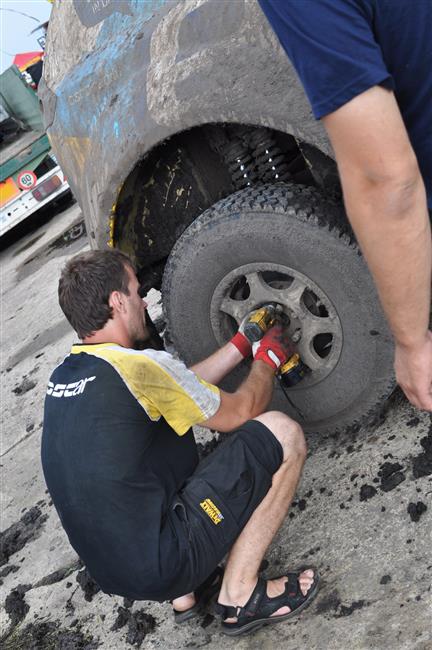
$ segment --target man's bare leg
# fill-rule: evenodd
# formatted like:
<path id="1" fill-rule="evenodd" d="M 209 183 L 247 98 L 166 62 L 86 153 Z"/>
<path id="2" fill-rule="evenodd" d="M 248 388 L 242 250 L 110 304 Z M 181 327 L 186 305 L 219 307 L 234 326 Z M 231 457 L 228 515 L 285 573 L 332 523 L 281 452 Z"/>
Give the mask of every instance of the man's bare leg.
<path id="1" fill-rule="evenodd" d="M 223 605 L 244 606 L 249 599 L 257 583 L 259 569 L 266 550 L 283 522 L 296 490 L 306 456 L 306 445 L 301 427 L 285 415 L 278 412 L 270 412 L 254 418 L 267 426 L 280 442 L 283 450 L 283 462 L 273 477 L 272 486 L 263 500 L 254 512 L 230 551 L 218 600 Z M 267 582 L 267 593 L 270 598 L 282 594 L 285 588 L 286 577 Z M 314 580 L 313 571 L 309 570 L 301 574 L 299 580 L 302 593 L 306 595 Z M 290 607 L 282 607 L 273 614 L 281 615 L 290 612 Z M 236 619 L 227 619 L 228 623 Z"/>
<path id="2" fill-rule="evenodd" d="M 256 509 L 230 551 L 220 594 L 218 600 L 225 605 L 244 605 L 249 599 L 258 579 L 258 570 L 268 546 L 284 520 L 293 497 L 299 480 L 306 455 L 306 446 L 301 426 L 280 412 L 269 412 L 255 418 L 270 429 L 281 444 L 283 451 L 283 463 L 274 475 L 271 488 L 261 503 Z M 195 605 L 194 593 L 190 593 L 174 600 L 173 605 L 176 610 L 183 611 Z M 268 581 L 267 594 L 272 598 L 284 592 L 286 578 Z M 313 571 L 304 571 L 300 577 L 301 593 L 306 594 L 313 582 Z M 289 607 L 283 607 L 274 614 L 284 614 L 290 612 Z"/>

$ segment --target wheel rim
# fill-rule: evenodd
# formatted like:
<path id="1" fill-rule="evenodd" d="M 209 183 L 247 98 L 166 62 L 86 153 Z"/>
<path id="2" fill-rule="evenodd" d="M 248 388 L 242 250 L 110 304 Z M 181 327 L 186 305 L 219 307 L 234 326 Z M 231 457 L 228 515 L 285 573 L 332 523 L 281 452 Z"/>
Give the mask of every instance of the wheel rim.
<path id="1" fill-rule="evenodd" d="M 300 272 L 284 265 L 269 263 L 254 263 L 241 266 L 229 273 L 219 282 L 212 296 L 210 307 L 210 318 L 214 334 L 219 344 L 223 345 L 233 335 L 241 321 L 250 311 L 270 302 L 281 304 L 289 335 L 295 341 L 302 359 L 312 371 L 299 385 L 298 389 L 312 386 L 326 377 L 336 366 L 340 357 L 343 341 L 341 324 L 335 308 L 330 299 L 315 282 Z"/>

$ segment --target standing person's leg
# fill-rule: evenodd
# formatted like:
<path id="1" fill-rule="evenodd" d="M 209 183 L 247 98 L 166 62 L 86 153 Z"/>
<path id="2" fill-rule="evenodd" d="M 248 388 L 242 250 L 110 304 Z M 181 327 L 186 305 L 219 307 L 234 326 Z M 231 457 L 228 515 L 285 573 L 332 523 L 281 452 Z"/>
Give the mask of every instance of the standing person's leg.
<path id="1" fill-rule="evenodd" d="M 301 427 L 295 422 L 283 414 L 276 412 L 270 412 L 257 417 L 275 436 L 281 444 L 283 452 L 283 462 L 273 477 L 272 486 L 252 515 L 231 549 L 225 571 L 224 578 L 218 601 L 226 606 L 243 607 L 249 600 L 258 580 L 258 571 L 267 548 L 284 520 L 295 492 L 306 456 L 306 445 Z M 267 595 L 272 598 L 281 595 L 285 590 L 287 578 L 284 577 L 267 582 Z M 299 581 L 301 591 L 305 596 L 314 582 L 314 574 L 311 569 L 300 574 Z M 290 608 L 285 605 L 274 610 L 273 615 L 283 615 L 290 612 Z M 227 618 L 226 622 L 235 621 L 235 618 Z"/>

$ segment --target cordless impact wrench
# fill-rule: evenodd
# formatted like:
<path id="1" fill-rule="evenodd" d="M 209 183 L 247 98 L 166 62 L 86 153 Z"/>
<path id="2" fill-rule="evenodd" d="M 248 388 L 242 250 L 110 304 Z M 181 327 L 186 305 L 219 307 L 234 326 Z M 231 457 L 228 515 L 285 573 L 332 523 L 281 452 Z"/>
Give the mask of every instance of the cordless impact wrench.
<path id="1" fill-rule="evenodd" d="M 282 312 L 282 307 L 274 303 L 269 303 L 252 312 L 244 327 L 244 334 L 253 343 L 258 342 L 271 327 L 281 320 Z M 300 355 L 296 352 L 290 356 L 284 364 L 279 369 L 277 376 L 283 387 L 288 388 L 293 387 L 303 379 L 310 370 L 302 361 Z"/>

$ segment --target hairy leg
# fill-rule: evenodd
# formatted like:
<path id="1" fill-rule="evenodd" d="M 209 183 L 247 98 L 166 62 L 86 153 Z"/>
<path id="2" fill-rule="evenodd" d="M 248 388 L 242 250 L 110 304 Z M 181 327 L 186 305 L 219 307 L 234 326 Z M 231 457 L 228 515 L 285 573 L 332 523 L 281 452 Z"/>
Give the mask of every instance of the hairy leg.
<path id="1" fill-rule="evenodd" d="M 282 445 L 283 453 L 283 462 L 273 477 L 272 486 L 263 500 L 254 512 L 230 551 L 219 598 L 219 602 L 225 605 L 245 605 L 249 599 L 258 579 L 258 571 L 266 550 L 283 522 L 296 490 L 306 456 L 306 446 L 301 426 L 280 412 L 268 412 L 256 418 L 270 429 Z M 284 592 L 286 578 L 281 578 L 267 583 L 267 594 L 272 598 Z M 313 572 L 309 570 L 302 573 L 300 577 L 300 586 L 303 594 L 306 594 L 313 582 Z M 290 611 L 288 607 L 283 607 L 274 614 L 284 614 Z"/>

